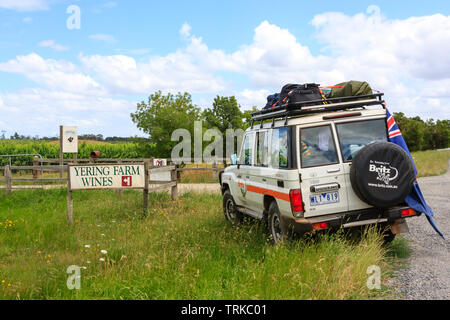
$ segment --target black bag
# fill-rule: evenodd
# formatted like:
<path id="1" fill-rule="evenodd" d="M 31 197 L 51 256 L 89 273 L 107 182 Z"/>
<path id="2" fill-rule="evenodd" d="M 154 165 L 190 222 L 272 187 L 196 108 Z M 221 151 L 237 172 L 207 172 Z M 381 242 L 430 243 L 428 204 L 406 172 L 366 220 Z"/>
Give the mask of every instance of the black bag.
<path id="1" fill-rule="evenodd" d="M 278 93 L 274 93 L 276 94 L 269 95 L 267 98 L 267 103 L 265 107 L 262 109 L 271 109 L 277 106 L 278 106 L 279 102 L 280 94 Z"/>
<path id="2" fill-rule="evenodd" d="M 319 85 L 314 83 L 309 83 L 305 84 L 288 84 L 283 87 L 280 94 L 280 104 L 290 104 L 300 102 L 304 102 L 316 100 L 322 100 L 321 91 L 320 93 Z"/>

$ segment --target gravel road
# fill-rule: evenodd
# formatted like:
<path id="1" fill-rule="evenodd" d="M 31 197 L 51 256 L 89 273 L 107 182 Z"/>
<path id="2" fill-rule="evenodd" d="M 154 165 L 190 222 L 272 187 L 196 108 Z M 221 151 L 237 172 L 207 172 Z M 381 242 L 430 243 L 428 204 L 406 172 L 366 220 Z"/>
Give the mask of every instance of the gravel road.
<path id="1" fill-rule="evenodd" d="M 419 178 L 419 184 L 426 200 L 433 210 L 435 214 L 435 221 L 440 231 L 443 233 L 447 240 L 443 240 L 434 230 L 429 224 L 426 218 L 423 214 L 419 217 L 408 219 L 409 233 L 402 234 L 409 241 L 412 253 L 408 260 L 408 266 L 404 269 L 397 271 L 397 276 L 393 281 L 394 287 L 398 288 L 398 298 L 412 300 L 420 299 L 431 300 L 441 299 L 450 300 L 450 247 L 449 243 L 450 233 L 450 211 L 449 207 L 450 193 L 450 161 L 449 164 L 449 169 L 446 174 L 440 176 Z"/>

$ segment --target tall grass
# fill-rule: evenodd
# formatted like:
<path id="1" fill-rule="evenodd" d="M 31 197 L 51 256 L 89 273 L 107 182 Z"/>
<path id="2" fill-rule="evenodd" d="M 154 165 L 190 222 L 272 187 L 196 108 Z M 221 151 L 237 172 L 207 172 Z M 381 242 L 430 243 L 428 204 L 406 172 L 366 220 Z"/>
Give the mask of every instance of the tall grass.
<path id="1" fill-rule="evenodd" d="M 118 196 L 112 191 L 79 191 L 74 193 L 74 206 L 75 224 L 69 228 L 65 220 L 66 190 L 55 190 L 18 191 L 7 197 L 0 191 L 0 298 L 5 299 L 258 299 L 360 299 L 385 297 L 387 290 L 369 291 L 366 286 L 368 265 L 379 265 L 385 276 L 389 269 L 379 237 L 371 232 L 359 244 L 351 243 L 340 234 L 322 236 L 317 238 L 291 241 L 278 246 L 271 246 L 261 224 L 247 223 L 234 227 L 223 219 L 220 194 L 185 194 L 173 202 L 166 193 L 151 194 L 149 215 L 142 217 L 142 193 L 130 190 Z M 66 268 L 71 265 L 81 266 L 81 290 L 69 290 L 66 286 L 67 277 Z M 107 255 L 102 254 L 100 250 L 107 250 Z"/>
<path id="2" fill-rule="evenodd" d="M 420 151 L 412 153 L 412 156 L 418 171 L 418 177 L 430 176 L 434 176 L 444 174 L 447 170 L 448 166 L 448 162 L 450 158 L 450 150 L 440 151 L 430 150 L 428 151 Z"/>

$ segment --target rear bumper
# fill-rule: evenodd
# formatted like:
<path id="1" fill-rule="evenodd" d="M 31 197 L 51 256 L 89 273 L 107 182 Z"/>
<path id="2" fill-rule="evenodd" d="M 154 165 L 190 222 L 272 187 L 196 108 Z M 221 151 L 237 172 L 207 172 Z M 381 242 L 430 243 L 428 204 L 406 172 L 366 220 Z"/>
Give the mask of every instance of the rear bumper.
<path id="1" fill-rule="evenodd" d="M 391 225 L 395 223 L 398 220 L 415 216 L 422 214 L 416 211 L 414 215 L 402 216 L 402 210 L 408 209 L 410 207 L 402 206 L 398 206 L 393 208 L 385 209 L 371 208 L 367 209 L 329 215 L 307 218 L 298 218 L 283 216 L 281 218 L 283 226 L 288 230 L 301 234 L 323 229 L 329 229 L 350 228 L 364 225 L 377 224 L 381 223 Z M 314 225 L 322 223 L 327 223 L 327 228 L 315 228 Z"/>

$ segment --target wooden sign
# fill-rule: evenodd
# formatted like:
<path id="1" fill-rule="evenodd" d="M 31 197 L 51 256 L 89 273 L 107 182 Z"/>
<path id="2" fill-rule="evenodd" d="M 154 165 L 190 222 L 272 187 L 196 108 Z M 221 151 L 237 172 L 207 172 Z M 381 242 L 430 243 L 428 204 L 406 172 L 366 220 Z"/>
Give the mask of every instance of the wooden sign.
<path id="1" fill-rule="evenodd" d="M 63 153 L 78 153 L 78 140 L 77 127 L 75 126 L 62 126 L 60 140 L 61 138 L 61 148 Z"/>
<path id="2" fill-rule="evenodd" d="M 144 164 L 117 164 L 113 165 L 95 164 L 90 165 L 69 165 L 69 181 L 71 190 L 94 189 L 144 189 L 145 185 L 145 171 Z"/>

